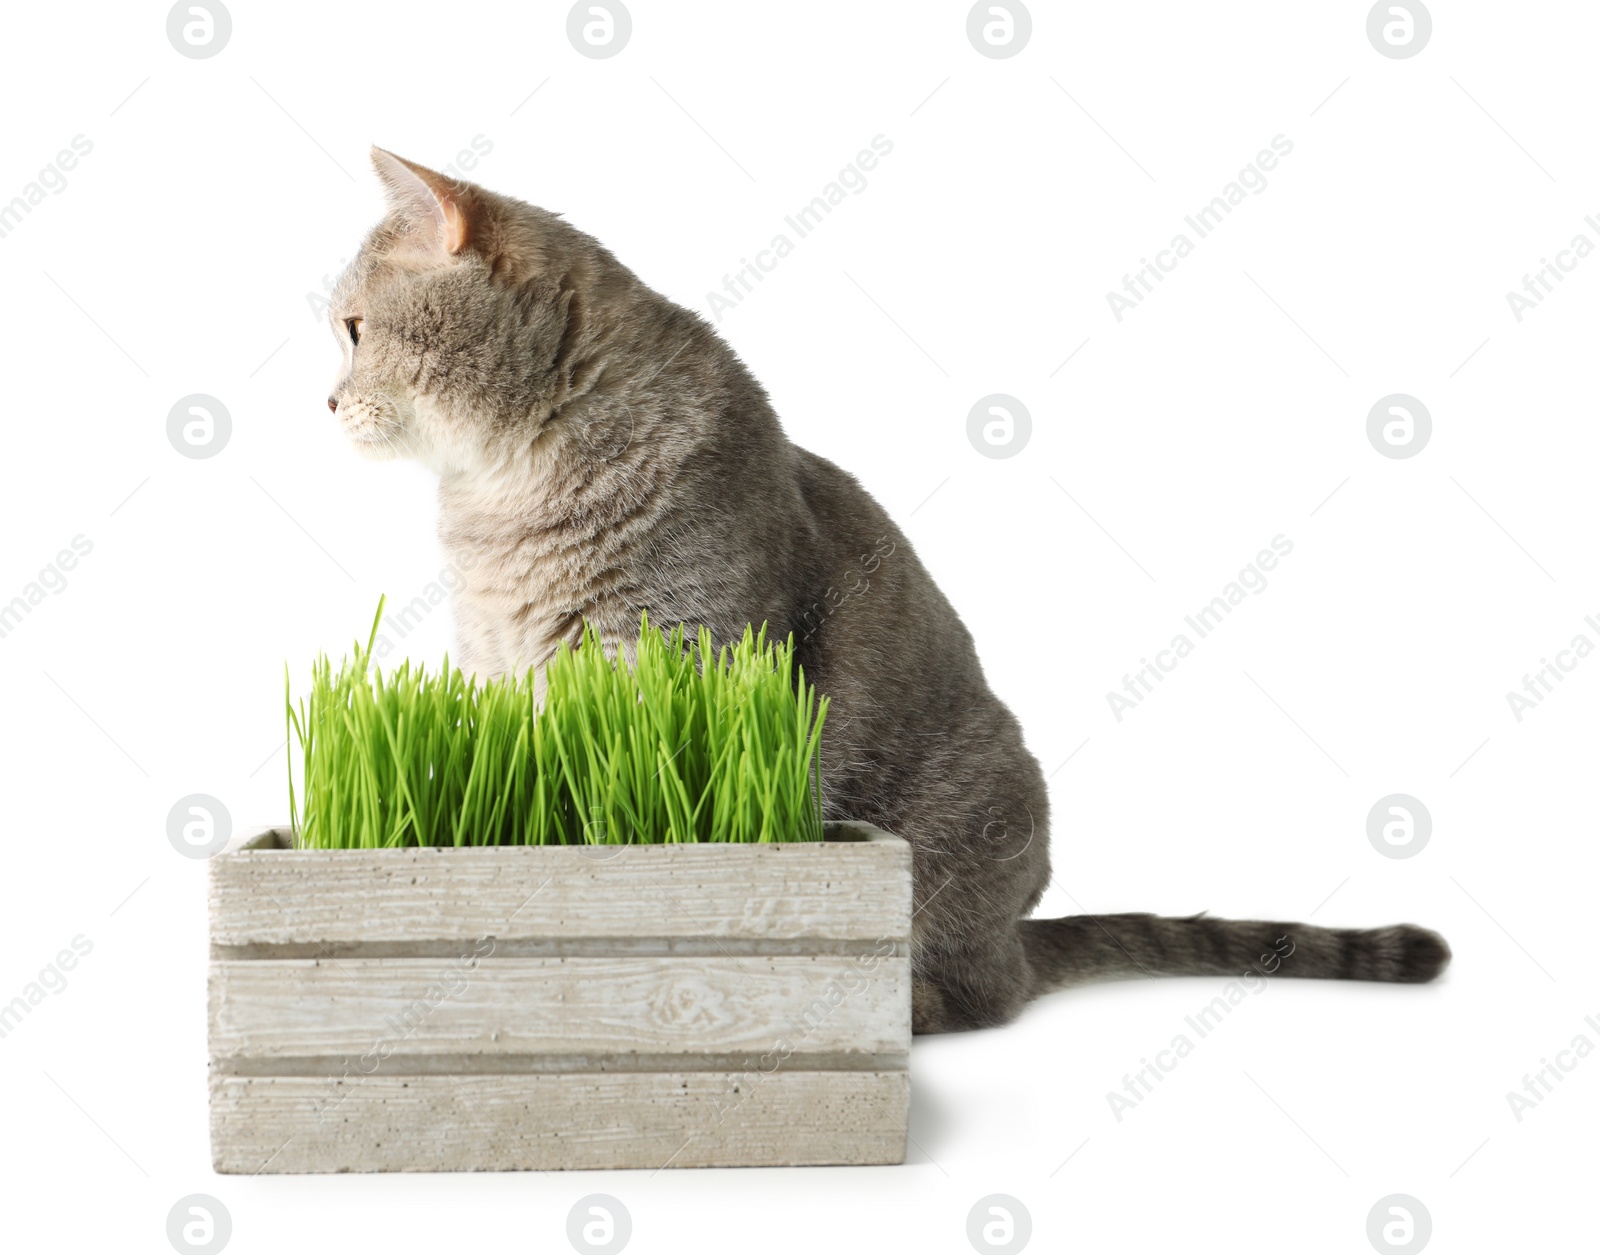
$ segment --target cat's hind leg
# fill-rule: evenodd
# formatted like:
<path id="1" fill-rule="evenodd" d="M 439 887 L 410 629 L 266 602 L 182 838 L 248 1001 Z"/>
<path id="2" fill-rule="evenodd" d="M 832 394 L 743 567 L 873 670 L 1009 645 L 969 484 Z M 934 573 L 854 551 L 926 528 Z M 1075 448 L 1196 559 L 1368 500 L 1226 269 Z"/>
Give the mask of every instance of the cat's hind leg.
<path id="1" fill-rule="evenodd" d="M 924 950 L 913 957 L 912 1026 L 915 1034 L 961 1031 L 1002 1025 L 1016 1018 L 1033 993 L 1033 980 L 1020 935 L 1014 926 L 980 942 Z"/>

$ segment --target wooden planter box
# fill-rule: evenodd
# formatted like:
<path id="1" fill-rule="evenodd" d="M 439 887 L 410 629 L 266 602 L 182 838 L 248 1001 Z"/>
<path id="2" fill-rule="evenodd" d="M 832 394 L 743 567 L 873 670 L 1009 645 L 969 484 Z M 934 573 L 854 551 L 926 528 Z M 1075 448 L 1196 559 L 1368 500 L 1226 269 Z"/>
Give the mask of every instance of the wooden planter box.
<path id="1" fill-rule="evenodd" d="M 734 1165 L 885 1164 L 904 1161 L 909 1104 L 911 860 L 906 842 L 863 825 L 831 825 L 825 843 L 601 847 L 526 847 L 365 851 L 292 850 L 282 829 L 248 838 L 210 860 L 209 1029 L 211 1144 L 219 1173 L 646 1168 Z"/>

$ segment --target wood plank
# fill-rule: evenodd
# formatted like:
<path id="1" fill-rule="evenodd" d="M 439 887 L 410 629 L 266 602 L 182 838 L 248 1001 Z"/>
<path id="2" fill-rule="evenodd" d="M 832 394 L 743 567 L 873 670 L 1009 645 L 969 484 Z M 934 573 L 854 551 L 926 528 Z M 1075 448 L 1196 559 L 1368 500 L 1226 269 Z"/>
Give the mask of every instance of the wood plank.
<path id="1" fill-rule="evenodd" d="M 466 950 L 459 958 L 227 961 L 212 963 L 210 985 L 210 1048 L 213 1059 L 365 1056 L 380 1048 L 395 1059 L 438 1053 L 501 1056 L 541 1052 L 557 1055 L 687 1054 L 758 1055 L 786 1040 L 793 1051 L 879 1055 L 908 1052 L 910 1039 L 909 958 L 899 955 L 678 958 L 495 958 Z"/>
<path id="2" fill-rule="evenodd" d="M 395 941 L 606 938 L 905 940 L 911 933 L 911 848 L 900 839 L 868 829 L 870 840 L 770 844 L 600 847 L 527 847 L 337 851 L 243 848 L 209 860 L 212 943 L 217 946 L 362 944 Z"/>
<path id="3" fill-rule="evenodd" d="M 214 1167 L 224 1173 L 588 1169 L 901 1163 L 905 1156 L 910 1077 L 904 1072 L 807 1072 L 779 1070 L 754 1080 L 736 1074 L 684 1073 L 423 1077 L 378 1074 L 352 1086 L 342 1101 L 323 1107 L 327 1082 L 309 1078 L 212 1076 L 212 1142 Z"/>

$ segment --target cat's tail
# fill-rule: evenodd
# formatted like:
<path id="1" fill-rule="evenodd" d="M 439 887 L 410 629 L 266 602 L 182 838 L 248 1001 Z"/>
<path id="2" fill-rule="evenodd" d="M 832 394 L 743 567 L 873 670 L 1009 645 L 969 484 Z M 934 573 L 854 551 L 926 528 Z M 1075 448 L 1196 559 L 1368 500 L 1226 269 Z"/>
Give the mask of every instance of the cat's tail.
<path id="1" fill-rule="evenodd" d="M 1206 916 L 1166 917 L 1147 914 L 1119 914 L 1020 921 L 1020 927 L 1036 993 L 1094 980 L 1148 976 L 1249 975 L 1418 983 L 1433 980 L 1448 964 L 1452 953 L 1441 935 L 1409 923 L 1370 929 L 1336 929 L 1303 924 L 1217 919 Z"/>

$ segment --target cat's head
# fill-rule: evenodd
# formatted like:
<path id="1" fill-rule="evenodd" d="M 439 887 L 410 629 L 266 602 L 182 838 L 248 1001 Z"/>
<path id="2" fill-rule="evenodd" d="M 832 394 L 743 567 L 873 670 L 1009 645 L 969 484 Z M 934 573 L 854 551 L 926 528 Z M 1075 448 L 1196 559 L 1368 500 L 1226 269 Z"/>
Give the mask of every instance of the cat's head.
<path id="1" fill-rule="evenodd" d="M 548 212 L 374 149 L 371 156 L 388 196 L 389 213 L 367 238 L 335 287 L 328 315 L 342 360 L 328 403 L 346 436 L 368 457 L 414 457 L 443 472 L 472 470 L 493 459 L 498 445 L 533 440 L 552 411 L 570 395 L 574 374 L 582 371 L 586 336 L 581 329 L 591 293 L 622 290 L 636 281 L 599 244 Z"/>

